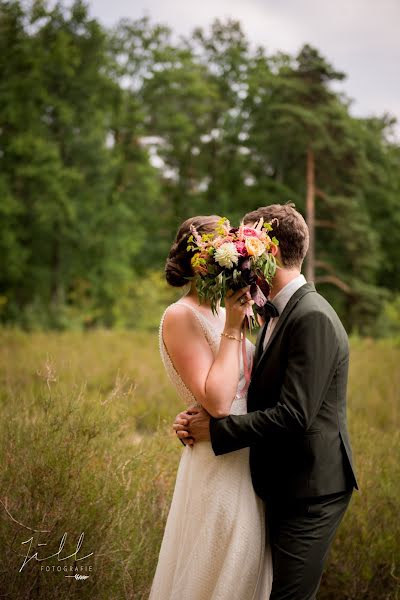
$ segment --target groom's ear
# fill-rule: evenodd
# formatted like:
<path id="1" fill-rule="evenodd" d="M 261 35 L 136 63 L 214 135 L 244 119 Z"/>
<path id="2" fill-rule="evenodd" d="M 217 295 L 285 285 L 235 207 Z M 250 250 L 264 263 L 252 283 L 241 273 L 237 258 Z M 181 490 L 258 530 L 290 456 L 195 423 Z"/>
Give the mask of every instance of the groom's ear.
<path id="1" fill-rule="evenodd" d="M 278 259 L 280 256 L 279 248 L 276 244 L 272 243 L 271 242 L 270 250 L 271 254 L 276 257 L 278 256 Z"/>

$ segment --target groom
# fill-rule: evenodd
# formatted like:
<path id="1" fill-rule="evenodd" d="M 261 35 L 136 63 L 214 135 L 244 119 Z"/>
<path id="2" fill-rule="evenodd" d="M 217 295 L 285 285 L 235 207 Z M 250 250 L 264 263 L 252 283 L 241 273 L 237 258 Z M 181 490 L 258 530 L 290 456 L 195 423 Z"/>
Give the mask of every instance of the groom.
<path id="1" fill-rule="evenodd" d="M 350 442 L 346 422 L 346 392 L 349 359 L 348 338 L 338 316 L 326 300 L 317 293 L 313 283 L 307 283 L 300 271 L 309 244 L 309 232 L 304 220 L 291 204 L 262 207 L 246 215 L 243 222 L 250 225 L 263 217 L 265 222 L 274 220 L 272 234 L 280 240 L 277 258 L 281 267 L 277 271 L 269 299 L 273 302 L 257 340 L 252 377 L 248 391 L 248 414 L 215 419 L 202 409 L 194 409 L 191 415 L 185 412 L 177 416 L 174 427 L 181 441 L 193 443 L 210 439 L 215 454 L 220 455 L 250 446 L 250 468 L 255 491 L 266 503 L 269 541 L 273 557 L 273 585 L 270 600 L 311 600 L 316 598 L 325 561 L 336 531 L 348 505 L 354 488 L 358 488 L 354 472 Z"/>

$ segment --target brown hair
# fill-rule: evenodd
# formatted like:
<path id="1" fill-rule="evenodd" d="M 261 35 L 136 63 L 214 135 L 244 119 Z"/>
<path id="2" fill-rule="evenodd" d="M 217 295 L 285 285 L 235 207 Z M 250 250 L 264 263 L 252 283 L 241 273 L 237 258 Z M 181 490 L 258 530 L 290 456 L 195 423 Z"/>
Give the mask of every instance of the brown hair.
<path id="1" fill-rule="evenodd" d="M 188 240 L 191 234 L 191 225 L 195 226 L 199 234 L 208 233 L 214 231 L 221 217 L 214 215 L 209 216 L 199 216 L 190 218 L 183 222 L 179 228 L 174 242 L 168 255 L 165 267 L 165 274 L 167 282 L 172 286 L 177 287 L 181 287 L 188 283 L 188 279 L 193 275 L 191 264 L 191 258 L 193 254 L 187 250 Z"/>
<path id="2" fill-rule="evenodd" d="M 244 216 L 244 222 L 247 223 L 258 221 L 261 217 L 266 221 L 271 222 L 273 228 L 270 234 L 278 239 L 280 252 L 281 256 L 282 266 L 287 268 L 298 267 L 300 268 L 309 247 L 309 232 L 308 227 L 303 217 L 295 208 L 293 203 L 277 204 L 261 207 L 249 213 Z"/>

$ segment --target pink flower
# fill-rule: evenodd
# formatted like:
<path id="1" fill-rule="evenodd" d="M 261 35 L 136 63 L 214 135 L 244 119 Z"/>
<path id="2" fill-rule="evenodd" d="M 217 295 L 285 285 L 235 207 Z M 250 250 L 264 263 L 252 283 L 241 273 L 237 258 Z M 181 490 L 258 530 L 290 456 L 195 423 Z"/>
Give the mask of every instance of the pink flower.
<path id="1" fill-rule="evenodd" d="M 215 248 L 219 248 L 221 245 L 227 241 L 227 239 L 226 237 L 218 236 L 214 238 L 212 242 L 212 246 Z"/>
<path id="2" fill-rule="evenodd" d="M 257 235 L 259 239 L 266 243 L 268 242 L 269 238 L 265 229 L 261 230 L 257 230 Z"/>
<path id="3" fill-rule="evenodd" d="M 244 227 L 243 232 L 244 236 L 249 237 L 258 237 L 258 233 L 255 229 L 247 227 Z"/>
<path id="4" fill-rule="evenodd" d="M 245 242 L 239 240 L 235 242 L 235 243 L 238 254 L 242 256 L 247 256 L 248 254 Z"/>

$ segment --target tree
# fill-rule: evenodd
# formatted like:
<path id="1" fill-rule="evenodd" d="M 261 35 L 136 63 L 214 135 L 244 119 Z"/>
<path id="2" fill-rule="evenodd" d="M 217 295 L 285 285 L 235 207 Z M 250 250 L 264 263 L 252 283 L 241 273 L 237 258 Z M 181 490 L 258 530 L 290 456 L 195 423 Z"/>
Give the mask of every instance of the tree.
<path id="1" fill-rule="evenodd" d="M 351 117 L 349 99 L 333 91 L 331 83 L 344 78 L 316 49 L 306 45 L 295 57 L 279 52 L 269 56 L 263 48 L 252 49 L 238 22 L 216 20 L 208 30 L 199 29 L 177 42 L 168 28 L 144 18 L 134 21 L 124 20 L 108 32 L 89 16 L 86 3 L 78 1 L 68 6 L 61 3 L 0 1 L 0 77 L 7 84 L 0 87 L 0 248 L 4 264 L 0 277 L 0 308 L 3 321 L 46 326 L 135 324 L 133 302 L 140 302 L 136 282 L 148 277 L 148 287 L 157 286 L 154 270 L 160 273 L 178 222 L 197 213 L 225 214 L 235 223 L 248 211 L 268 203 L 293 201 L 307 218 L 312 236 L 307 274 L 334 305 L 349 328 L 372 332 L 388 290 L 399 291 L 400 281 L 394 256 L 399 244 L 399 147 L 389 136 L 392 119 L 388 116 L 360 119 Z"/>
<path id="2" fill-rule="evenodd" d="M 24 13 L 21 2 L 1 3 L 2 43 L 1 75 L 9 83 L 0 101 L 2 183 L 7 199 L 6 211 L 8 222 L 16 227 L 16 233 L 6 239 L 6 261 L 11 267 L 2 282 L 9 313 L 19 313 L 33 303 L 49 308 L 56 322 L 71 294 L 77 301 L 77 290 L 84 281 L 92 302 L 93 310 L 110 305 L 110 293 L 104 297 L 105 289 L 117 288 L 123 278 L 131 278 L 132 244 L 136 237 L 131 232 L 123 237 L 125 245 L 121 247 L 121 231 L 136 225 L 134 217 L 127 218 L 127 208 L 120 202 L 113 202 L 116 165 L 107 142 L 113 116 L 113 104 L 122 91 L 109 74 L 108 38 L 98 23 L 89 17 L 85 5 L 78 1 L 68 10 L 57 4 L 51 9 L 44 3 L 32 3 L 29 11 Z M 20 259 L 18 267 L 13 263 L 18 255 Z"/>

